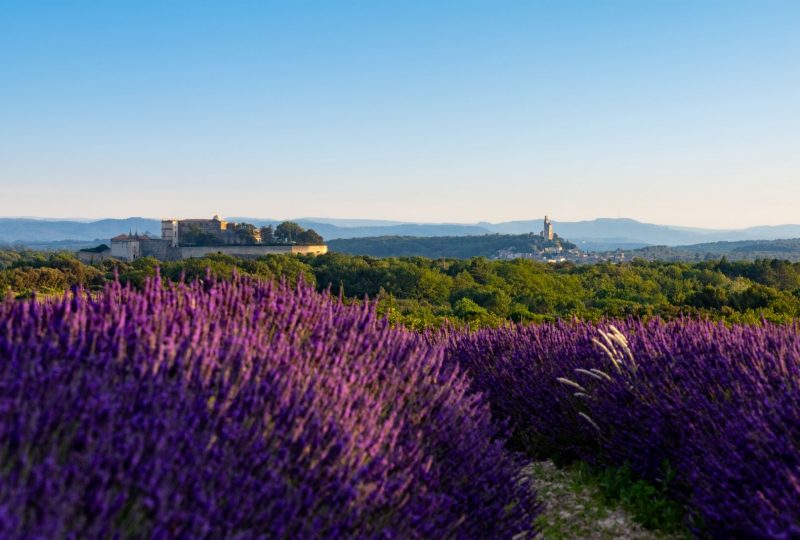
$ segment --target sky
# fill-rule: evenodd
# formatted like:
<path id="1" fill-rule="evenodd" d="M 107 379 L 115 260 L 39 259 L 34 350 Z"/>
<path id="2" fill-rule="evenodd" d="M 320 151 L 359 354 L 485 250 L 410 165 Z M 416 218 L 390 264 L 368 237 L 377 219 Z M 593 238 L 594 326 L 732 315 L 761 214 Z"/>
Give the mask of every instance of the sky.
<path id="1" fill-rule="evenodd" d="M 723 228 L 800 222 L 800 1 L 751 0 L 367 1 L 254 1 L 110 0 L 105 2 L 0 0 L 0 216 L 81 217 L 166 217 L 247 216 L 281 219 L 305 217 L 370 218 L 428 222 L 470 222 L 536 219 L 546 214 L 560 221 L 622 216 L 652 223 Z"/>

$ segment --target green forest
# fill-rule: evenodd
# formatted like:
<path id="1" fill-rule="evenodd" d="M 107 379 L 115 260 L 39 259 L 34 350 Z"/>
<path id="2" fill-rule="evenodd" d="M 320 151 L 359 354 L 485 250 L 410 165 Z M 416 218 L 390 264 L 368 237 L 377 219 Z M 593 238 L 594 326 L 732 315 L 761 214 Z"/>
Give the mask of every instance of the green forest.
<path id="1" fill-rule="evenodd" d="M 483 258 L 462 259 L 380 258 L 332 253 L 320 256 L 272 255 L 252 260 L 219 255 L 167 263 L 144 257 L 130 264 L 110 259 L 96 265 L 85 265 L 68 252 L 53 253 L 19 250 L 0 251 L 0 292 L 20 298 L 56 294 L 77 285 L 96 291 L 116 276 L 123 282 L 137 286 L 157 271 L 170 280 L 204 278 L 207 271 L 220 276 L 230 276 L 235 272 L 271 279 L 303 280 L 354 302 L 368 297 L 378 302 L 380 311 L 397 323 L 419 328 L 448 324 L 495 327 L 507 321 L 532 322 L 577 318 L 593 321 L 604 317 L 701 316 L 733 322 L 757 323 L 763 319 L 784 323 L 800 317 L 800 264 L 776 259 L 746 262 L 723 259 L 696 263 L 635 261 L 623 264 L 574 265 L 569 263 L 550 265 L 526 260 L 494 261 Z"/>

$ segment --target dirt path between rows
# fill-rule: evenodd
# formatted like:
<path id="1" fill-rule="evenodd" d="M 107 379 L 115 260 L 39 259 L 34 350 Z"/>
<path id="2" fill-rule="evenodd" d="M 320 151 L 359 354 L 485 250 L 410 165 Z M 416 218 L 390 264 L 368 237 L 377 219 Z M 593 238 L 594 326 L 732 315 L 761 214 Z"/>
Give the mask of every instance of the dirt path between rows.
<path id="1" fill-rule="evenodd" d="M 573 472 L 556 467 L 551 461 L 532 462 L 523 472 L 531 477 L 539 496 L 544 505 L 543 513 L 537 521 L 543 533 L 541 537 L 546 540 L 576 540 L 580 539 L 593 540 L 677 540 L 681 537 L 648 530 L 637 524 L 624 509 L 604 504 L 595 488 L 577 483 Z"/>

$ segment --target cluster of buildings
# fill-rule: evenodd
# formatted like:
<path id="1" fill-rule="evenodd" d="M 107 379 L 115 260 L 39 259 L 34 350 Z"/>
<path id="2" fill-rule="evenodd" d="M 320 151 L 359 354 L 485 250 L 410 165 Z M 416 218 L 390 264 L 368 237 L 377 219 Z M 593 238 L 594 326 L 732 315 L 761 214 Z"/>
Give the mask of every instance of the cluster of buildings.
<path id="1" fill-rule="evenodd" d="M 526 259 L 553 264 L 567 262 L 578 264 L 592 264 L 608 262 L 613 263 L 622 263 L 626 261 L 625 252 L 618 250 L 613 252 L 595 253 L 589 253 L 581 251 L 577 249 L 569 250 L 556 250 L 546 249 L 539 252 L 519 252 L 507 249 L 505 250 L 499 250 L 493 258 L 500 260 Z"/>
<path id="2" fill-rule="evenodd" d="M 500 250 L 491 258 L 499 260 L 506 260 L 523 259 L 534 260 L 540 262 L 555 263 L 564 262 L 573 258 L 578 253 L 572 253 L 577 250 L 565 251 L 561 246 L 544 248 L 538 251 L 524 252 L 520 252 L 513 249 L 504 249 Z"/>
<path id="3" fill-rule="evenodd" d="M 258 257 L 269 254 L 323 254 L 327 252 L 327 246 L 323 244 L 307 245 L 298 245 L 294 244 L 278 245 L 261 243 L 259 230 L 252 226 L 244 225 L 248 228 L 244 232 L 241 225 L 231 224 L 215 216 L 211 219 L 161 220 L 161 238 L 154 238 L 144 234 L 132 233 L 119 235 L 111 239 L 111 246 L 102 246 L 77 252 L 78 258 L 85 262 L 94 263 L 109 257 L 131 262 L 142 257 L 153 257 L 162 261 L 171 261 L 219 253 L 242 257 Z"/>
<path id="4" fill-rule="evenodd" d="M 551 263 L 566 262 L 568 256 L 576 254 L 580 250 L 565 250 L 554 231 L 553 225 L 548 216 L 545 216 L 543 222 L 543 229 L 538 235 L 542 240 L 531 244 L 533 250 L 528 252 L 523 252 L 510 248 L 500 250 L 491 258 L 502 260 L 525 259 Z"/>

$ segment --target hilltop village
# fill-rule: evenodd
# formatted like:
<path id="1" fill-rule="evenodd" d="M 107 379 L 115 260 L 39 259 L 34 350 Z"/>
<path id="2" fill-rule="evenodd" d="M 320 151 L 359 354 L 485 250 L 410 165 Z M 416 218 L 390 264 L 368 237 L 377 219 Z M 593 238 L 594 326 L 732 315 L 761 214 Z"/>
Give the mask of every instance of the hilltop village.
<path id="1" fill-rule="evenodd" d="M 247 223 L 230 223 L 215 216 L 211 219 L 161 220 L 161 238 L 153 238 L 148 235 L 135 233 L 121 234 L 111 239 L 111 247 L 105 245 L 79 251 L 78 258 L 85 262 L 93 263 L 110 257 L 130 262 L 142 257 L 153 257 L 162 261 L 173 261 L 219 253 L 241 257 L 252 258 L 270 254 L 323 254 L 328 251 L 323 238 L 312 229 L 307 230 L 292 222 L 283 222 L 274 228 L 270 225 L 259 228 Z"/>
<path id="2" fill-rule="evenodd" d="M 529 250 L 525 251 L 511 247 L 498 250 L 491 258 L 497 260 L 528 259 L 552 264 L 564 262 L 582 263 L 611 262 L 624 262 L 625 254 L 621 251 L 600 254 L 583 252 L 575 244 L 558 236 L 554 231 L 554 226 L 548 216 L 544 216 L 543 229 L 537 234 L 531 233 L 530 237 Z"/>

